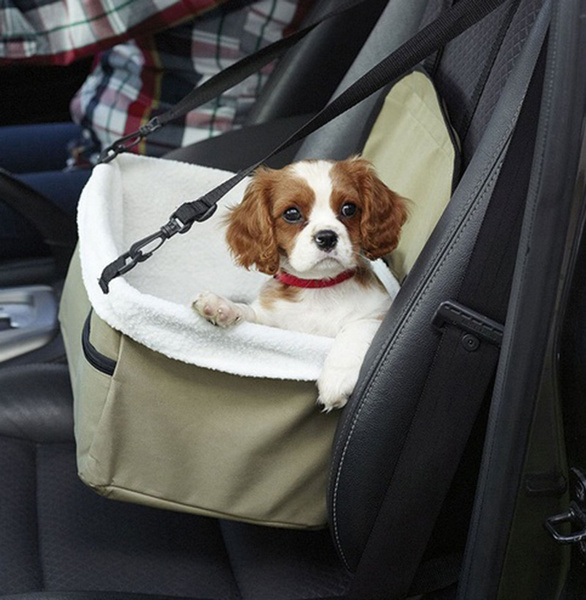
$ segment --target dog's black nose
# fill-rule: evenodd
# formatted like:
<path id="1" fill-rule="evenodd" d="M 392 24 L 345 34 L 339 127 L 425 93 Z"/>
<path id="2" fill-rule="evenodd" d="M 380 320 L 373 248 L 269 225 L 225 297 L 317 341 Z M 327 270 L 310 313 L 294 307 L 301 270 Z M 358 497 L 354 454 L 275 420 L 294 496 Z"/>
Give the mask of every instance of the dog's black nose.
<path id="1" fill-rule="evenodd" d="M 319 248 L 327 252 L 331 251 L 336 246 L 338 239 L 338 235 L 334 231 L 330 230 L 323 230 L 316 233 L 314 237 L 314 241 Z"/>

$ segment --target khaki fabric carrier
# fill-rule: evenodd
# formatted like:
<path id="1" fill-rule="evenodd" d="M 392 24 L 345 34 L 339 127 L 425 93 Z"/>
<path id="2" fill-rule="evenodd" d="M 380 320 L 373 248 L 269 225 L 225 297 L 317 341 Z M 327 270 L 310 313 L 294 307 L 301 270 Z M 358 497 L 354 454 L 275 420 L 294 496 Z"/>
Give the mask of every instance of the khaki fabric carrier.
<path id="1" fill-rule="evenodd" d="M 96 283 L 100 268 L 116 257 L 140 230 L 164 221 L 169 208 L 185 200 L 203 175 L 220 180 L 226 173 L 164 160 L 122 155 L 110 164 L 97 166 L 83 194 L 79 211 L 80 246 L 71 264 L 62 297 L 60 319 L 72 377 L 78 470 L 83 482 L 110 498 L 217 517 L 288 528 L 317 528 L 326 525 L 326 493 L 330 456 L 338 414 L 319 412 L 315 380 L 332 340 L 245 323 L 228 332 L 203 323 L 189 308 L 189 298 L 205 287 L 227 294 L 227 286 L 244 298 L 251 298 L 264 276 L 234 268 L 225 248 L 218 215 L 174 241 L 133 272 L 112 282 L 110 294 L 104 296 Z M 418 70 L 404 77 L 388 92 L 363 154 L 373 161 L 383 181 L 410 200 L 411 217 L 397 250 L 388 262 L 401 280 L 407 273 L 449 199 L 457 152 L 438 97 L 428 77 Z M 244 185 L 237 187 L 227 205 L 241 197 Z M 152 191 L 152 203 L 144 196 Z M 191 169 L 199 169 L 193 179 Z"/>

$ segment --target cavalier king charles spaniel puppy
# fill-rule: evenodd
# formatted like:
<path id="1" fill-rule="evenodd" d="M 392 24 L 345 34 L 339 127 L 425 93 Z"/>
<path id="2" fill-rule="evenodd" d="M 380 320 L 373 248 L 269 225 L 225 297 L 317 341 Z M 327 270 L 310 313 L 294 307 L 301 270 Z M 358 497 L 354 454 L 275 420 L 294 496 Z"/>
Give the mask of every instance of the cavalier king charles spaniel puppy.
<path id="1" fill-rule="evenodd" d="M 245 321 L 335 338 L 318 380 L 319 402 L 326 411 L 344 406 L 355 386 L 364 357 L 375 333 L 392 300 L 388 293 L 371 269 L 370 260 L 385 256 L 397 246 L 402 225 L 407 218 L 406 201 L 388 188 L 377 176 L 370 163 L 358 156 L 342 161 L 310 160 L 297 162 L 279 170 L 262 168 L 256 171 L 245 192 L 243 200 L 229 215 L 226 239 L 237 263 L 248 269 L 253 267 L 273 277 L 264 284 L 257 299 L 250 305 L 236 303 L 210 292 L 202 292 L 193 303 L 193 308 L 214 325 L 226 327 Z"/>

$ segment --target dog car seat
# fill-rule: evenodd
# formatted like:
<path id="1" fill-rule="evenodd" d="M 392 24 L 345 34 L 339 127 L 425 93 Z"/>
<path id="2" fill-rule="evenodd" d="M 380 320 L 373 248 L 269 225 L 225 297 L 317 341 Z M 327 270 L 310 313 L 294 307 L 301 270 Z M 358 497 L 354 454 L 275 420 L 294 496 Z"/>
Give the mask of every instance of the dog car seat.
<path id="1" fill-rule="evenodd" d="M 1 371 L 2 424 L 17 424 L 12 428 L 0 428 L 6 485 L 2 486 L 2 513 L 7 533 L 0 542 L 0 554 L 12 568 L 0 571 L 0 594 L 21 594 L 21 598 L 114 598 L 116 593 L 195 598 L 310 598 L 342 597 L 350 578 L 333 550 L 328 532 L 287 532 L 199 518 L 109 502 L 92 494 L 75 480 L 73 447 L 68 432 L 71 417 L 65 371 L 57 367 L 30 366 L 26 369 Z M 456 54 L 444 51 L 433 75 L 447 89 L 452 84 L 449 75 L 467 65 L 465 81 L 456 82 L 453 97 L 442 90 L 452 117 L 467 113 L 469 121 L 460 133 L 468 170 L 453 202 L 405 284 L 396 315 L 411 311 L 411 318 L 402 331 L 401 344 L 393 344 L 383 365 L 376 365 L 383 379 L 379 385 L 354 399 L 370 403 L 370 417 L 357 423 L 359 439 L 354 438 L 342 465 L 338 455 L 335 469 L 343 476 L 331 502 L 337 519 L 336 543 L 350 567 L 359 557 L 375 508 L 372 498 L 379 495 L 389 456 L 389 443 L 397 429 L 397 418 L 389 419 L 389 398 L 393 399 L 392 417 L 413 405 L 422 378 L 421 357 L 429 356 L 436 337 L 429 330 L 427 316 L 457 277 L 462 262 L 449 264 L 426 292 L 431 301 L 414 305 L 432 258 L 445 241 L 449 223 L 469 190 L 485 150 L 501 138 L 497 125 L 502 114 L 493 115 L 493 100 L 499 96 L 520 53 L 519 40 L 526 39 L 541 3 L 524 0 L 513 15 L 508 2 L 483 24 L 489 42 L 478 45 L 477 31 L 468 32 L 457 41 L 462 50 Z M 454 529 L 451 522 L 448 537 L 439 526 L 428 556 L 458 553 L 463 539 L 453 539 Z M 386 321 L 375 343 L 374 353 L 396 337 L 396 317 Z M 402 5 L 410 7 L 412 2 L 392 2 L 379 21 L 380 28 L 393 27 L 385 19 Z M 455 249 L 462 260 L 475 237 L 472 230 Z M 453 504 L 460 513 L 464 502 L 461 490 L 454 490 Z M 482 136 L 481 154 L 476 152 L 482 128 L 488 129 Z M 345 427 L 341 427 L 338 438 L 344 443 Z M 438 7 L 429 3 L 426 17 Z M 312 156 L 306 148 L 298 157 Z M 353 150 L 361 148 L 358 135 Z M 503 110 L 503 100 L 495 110 Z"/>

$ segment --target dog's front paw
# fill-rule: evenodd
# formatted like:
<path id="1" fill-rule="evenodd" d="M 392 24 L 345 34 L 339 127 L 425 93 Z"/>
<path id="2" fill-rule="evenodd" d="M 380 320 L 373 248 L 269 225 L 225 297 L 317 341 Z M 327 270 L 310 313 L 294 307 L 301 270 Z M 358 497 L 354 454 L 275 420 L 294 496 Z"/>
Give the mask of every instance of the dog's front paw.
<path id="1" fill-rule="evenodd" d="M 330 367 L 324 368 L 318 379 L 317 384 L 319 394 L 318 399 L 318 403 L 322 405 L 324 412 L 328 412 L 334 409 L 342 408 L 347 402 L 355 387 L 358 377 L 358 370 Z"/>
<path id="2" fill-rule="evenodd" d="M 229 327 L 239 322 L 243 315 L 236 304 L 212 292 L 207 291 L 199 294 L 192 304 L 193 309 L 212 324 L 222 327 Z"/>

